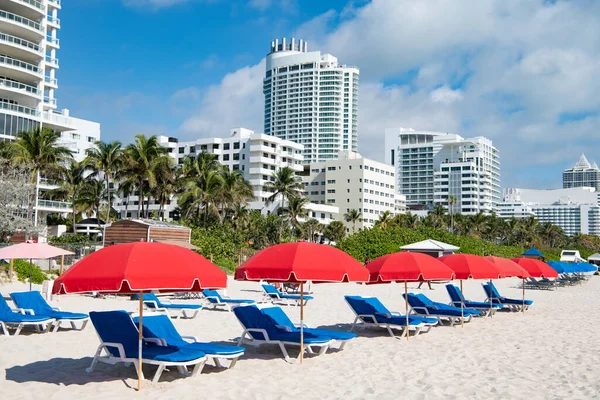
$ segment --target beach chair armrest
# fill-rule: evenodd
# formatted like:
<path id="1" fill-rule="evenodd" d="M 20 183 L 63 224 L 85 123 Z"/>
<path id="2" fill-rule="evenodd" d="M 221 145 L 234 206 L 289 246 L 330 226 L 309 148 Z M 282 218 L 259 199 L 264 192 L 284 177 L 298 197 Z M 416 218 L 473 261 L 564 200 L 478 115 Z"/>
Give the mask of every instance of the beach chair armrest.
<path id="1" fill-rule="evenodd" d="M 384 313 L 378 312 L 374 315 L 379 316 L 381 316 L 387 318 L 392 318 L 390 317 L 394 314 L 388 313 Z"/>
<path id="2" fill-rule="evenodd" d="M 254 328 L 245 329 L 245 330 L 243 334 L 247 333 L 245 332 L 252 333 L 259 333 L 263 335 L 265 341 L 270 341 L 269 335 L 265 329 L 255 328 Z"/>
<path id="3" fill-rule="evenodd" d="M 390 312 L 390 315 L 393 316 L 401 316 L 403 315 L 399 312 Z"/>
<path id="4" fill-rule="evenodd" d="M 309 326 L 308 325 L 304 323 L 305 324 L 295 324 L 293 325 L 297 328 L 303 327 L 304 328 L 309 328 Z"/>
<path id="5" fill-rule="evenodd" d="M 52 310 L 59 312 L 63 312 L 62 311 L 59 307 L 52 307 Z"/>
<path id="6" fill-rule="evenodd" d="M 149 343 L 153 343 L 160 346 L 166 346 L 167 344 L 165 339 L 159 338 L 144 338 L 144 341 Z"/>
<path id="7" fill-rule="evenodd" d="M 33 309 L 17 308 L 16 307 L 15 312 L 17 312 L 24 315 L 35 315 L 35 313 Z"/>
<path id="8" fill-rule="evenodd" d="M 448 304 L 451 306 L 456 307 L 461 307 L 462 302 L 460 301 L 452 301 Z"/>
<path id="9" fill-rule="evenodd" d="M 198 342 L 198 338 L 195 336 L 182 336 L 182 339 L 187 340 L 185 341 Z"/>
<path id="10" fill-rule="evenodd" d="M 172 300 L 166 299 L 164 300 L 159 301 L 163 304 L 173 304 Z"/>
<path id="11" fill-rule="evenodd" d="M 205 298 L 208 300 L 212 299 L 213 300 L 217 302 L 217 303 L 221 303 L 220 299 L 218 297 L 214 296 L 206 296 L 205 294 Z"/>
<path id="12" fill-rule="evenodd" d="M 292 329 L 288 326 L 280 325 L 276 325 L 276 328 L 280 329 L 287 332 L 292 332 Z"/>
<path id="13" fill-rule="evenodd" d="M 426 307 L 420 307 L 416 306 L 418 307 L 412 307 L 413 310 L 418 312 L 420 309 L 424 314 L 428 315 L 431 313 L 429 313 L 429 309 Z"/>
<path id="14" fill-rule="evenodd" d="M 119 354 L 119 358 L 123 358 L 121 359 L 127 358 L 124 349 L 123 345 L 121 343 L 111 342 L 103 342 L 99 345 L 98 350 L 105 349 L 107 353 L 111 353 L 110 352 L 107 347 L 112 347 L 117 348 Z"/>
<path id="15" fill-rule="evenodd" d="M 365 318 L 368 318 L 372 320 L 372 323 L 377 323 L 377 320 L 375 315 L 371 314 L 359 314 L 358 317 L 362 319 L 364 321 Z"/>

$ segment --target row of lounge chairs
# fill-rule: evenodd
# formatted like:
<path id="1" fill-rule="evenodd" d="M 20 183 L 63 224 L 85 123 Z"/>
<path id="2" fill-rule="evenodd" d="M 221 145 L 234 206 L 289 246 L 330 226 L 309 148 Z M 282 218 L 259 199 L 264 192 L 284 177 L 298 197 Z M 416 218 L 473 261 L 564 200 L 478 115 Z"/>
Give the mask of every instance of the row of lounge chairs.
<path id="1" fill-rule="evenodd" d="M 14 336 L 19 335 L 24 327 L 30 326 L 41 332 L 56 332 L 63 323 L 70 323 L 72 329 L 77 329 L 76 322 L 81 322 L 82 324 L 79 330 L 83 330 L 89 320 L 88 314 L 67 312 L 61 310 L 50 306 L 37 290 L 27 292 L 16 292 L 10 293 L 10 297 L 17 308 L 12 310 L 4 298 L 0 293 L 0 329 L 6 336 L 10 336 L 9 329 L 14 329 Z"/>

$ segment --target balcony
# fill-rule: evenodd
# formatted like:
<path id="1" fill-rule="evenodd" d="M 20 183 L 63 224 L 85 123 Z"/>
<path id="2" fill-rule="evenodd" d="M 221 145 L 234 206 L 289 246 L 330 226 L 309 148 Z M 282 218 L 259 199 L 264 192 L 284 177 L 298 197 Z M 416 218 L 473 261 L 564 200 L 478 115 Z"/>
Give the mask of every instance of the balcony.
<path id="1" fill-rule="evenodd" d="M 39 116 L 39 112 L 36 109 L 28 107 L 17 105 L 19 104 L 14 104 L 4 101 L 0 101 L 0 109 L 7 110 L 19 113 L 25 114 L 28 116 Z"/>
<path id="2" fill-rule="evenodd" d="M 45 95 L 44 100 L 45 105 L 47 105 L 51 107 L 56 107 L 56 100 L 55 98 L 51 98 Z"/>
<path id="3" fill-rule="evenodd" d="M 48 4 L 53 7 L 60 9 L 61 7 L 61 0 L 48 0 Z"/>
<path id="4" fill-rule="evenodd" d="M 39 76 L 41 71 L 40 71 L 39 67 L 33 64 L 9 57 L 3 56 L 0 55 L 0 66 L 4 66 L 14 70 L 18 72 L 23 72 L 27 74 L 31 74 Z"/>
<path id="5" fill-rule="evenodd" d="M 60 43 L 59 39 L 48 35 L 46 38 L 46 40 L 47 44 L 54 47 L 58 49 L 60 47 Z"/>
<path id="6" fill-rule="evenodd" d="M 63 130 L 67 129 L 73 129 L 73 122 L 72 118 L 68 117 L 56 112 L 50 111 L 45 111 L 41 113 L 42 117 L 42 122 L 46 125 L 54 126 Z"/>
<path id="7" fill-rule="evenodd" d="M 19 54 L 10 53 L 20 58 L 33 58 L 39 60 L 42 50 L 36 43 L 14 36 L 4 33 L 0 33 L 0 43 L 11 47 L 11 51 Z"/>
<path id="8" fill-rule="evenodd" d="M 37 207 L 38 211 L 59 212 L 72 212 L 72 203 L 59 201 L 43 200 L 39 199 Z"/>
<path id="9" fill-rule="evenodd" d="M 60 29 L 60 19 L 54 17 L 50 15 L 48 15 L 47 18 L 48 24 L 49 24 L 59 29 Z"/>
<path id="10" fill-rule="evenodd" d="M 47 65 L 52 67 L 59 68 L 59 61 L 57 58 L 53 58 L 50 56 L 46 56 L 46 58 L 45 60 Z"/>
<path id="11" fill-rule="evenodd" d="M 3 31 L 9 34 L 13 34 L 17 36 L 32 40 L 39 40 L 44 34 L 44 26 L 35 21 L 13 13 L 4 10 L 0 10 L 0 21 L 4 21 L 8 23 L 3 27 Z"/>
<path id="12" fill-rule="evenodd" d="M 46 85 L 56 87 L 54 88 L 58 87 L 57 80 L 58 79 L 47 77 L 45 77 L 44 80 L 46 84 Z"/>
<path id="13" fill-rule="evenodd" d="M 25 94 L 30 94 L 35 96 L 39 96 L 42 92 L 35 87 L 18 82 L 10 80 L 0 78 L 0 89 L 5 89 L 22 93 L 25 92 Z"/>

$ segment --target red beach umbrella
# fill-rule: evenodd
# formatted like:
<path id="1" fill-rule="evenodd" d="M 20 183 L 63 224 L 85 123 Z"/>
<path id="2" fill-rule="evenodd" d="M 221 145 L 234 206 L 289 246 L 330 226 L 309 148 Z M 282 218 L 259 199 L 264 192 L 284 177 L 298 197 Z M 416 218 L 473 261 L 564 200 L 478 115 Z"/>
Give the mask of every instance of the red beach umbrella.
<path id="1" fill-rule="evenodd" d="M 526 311 L 525 310 L 525 279 L 531 276 L 523 267 L 511 260 L 504 258 L 492 256 L 486 256 L 485 258 L 489 261 L 495 264 L 503 273 L 507 277 L 517 277 L 522 279 L 523 301 L 522 312 Z"/>
<path id="2" fill-rule="evenodd" d="M 462 291 L 462 279 L 488 279 L 490 280 L 504 277 L 502 273 L 496 265 L 487 260 L 483 257 L 471 254 L 453 254 L 440 257 L 440 260 L 450 267 L 455 273 L 457 279 L 460 279 L 461 293 Z M 492 302 L 490 298 L 490 317 L 492 314 Z M 461 301 L 461 314 L 464 306 Z M 464 328 L 464 316 L 462 319 L 462 325 Z"/>
<path id="3" fill-rule="evenodd" d="M 139 343 L 138 390 L 141 389 L 142 370 L 141 363 L 143 321 L 143 293 L 157 290 L 165 292 L 184 291 L 199 291 L 205 288 L 226 288 L 227 276 L 223 271 L 200 255 L 192 251 L 178 246 L 152 242 L 135 242 L 106 247 L 84 258 L 68 270 L 54 282 L 53 294 L 81 293 L 96 291 L 102 293 L 139 294 Z"/>
<path id="4" fill-rule="evenodd" d="M 558 273 L 554 269 L 544 262 L 535 259 L 527 258 L 513 258 L 512 261 L 518 264 L 524 269 L 533 277 L 554 278 L 558 278 Z"/>
<path id="5" fill-rule="evenodd" d="M 300 311 L 301 327 L 301 343 L 300 362 L 303 363 L 303 284 L 308 281 L 317 282 L 369 282 L 369 271 L 355 259 L 343 251 L 331 246 L 307 242 L 293 242 L 271 246 L 257 253 L 237 268 L 235 274 L 235 280 L 256 281 L 264 280 L 291 283 L 300 283 L 301 307 Z"/>
<path id="6" fill-rule="evenodd" d="M 374 260 L 366 266 L 369 271 L 369 283 L 379 283 L 404 282 L 406 315 L 406 320 L 407 328 L 409 325 L 407 290 L 407 281 L 414 281 L 450 280 L 454 279 L 454 272 L 447 265 L 435 258 L 426 254 L 406 251 L 382 256 Z M 405 338 L 409 339 L 408 333 Z"/>

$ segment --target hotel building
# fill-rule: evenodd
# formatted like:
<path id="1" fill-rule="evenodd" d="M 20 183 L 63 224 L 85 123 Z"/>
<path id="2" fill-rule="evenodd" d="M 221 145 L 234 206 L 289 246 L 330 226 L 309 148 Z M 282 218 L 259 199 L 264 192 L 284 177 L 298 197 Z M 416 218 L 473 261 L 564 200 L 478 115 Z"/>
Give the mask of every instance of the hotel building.
<path id="1" fill-rule="evenodd" d="M 281 42 L 277 40 L 271 42 L 270 52 L 266 58 L 266 73 L 263 82 L 263 92 L 265 96 L 264 121 L 265 134 L 302 144 L 304 159 L 307 163 L 324 161 L 336 158 L 339 151 L 346 150 L 357 151 L 358 140 L 357 129 L 359 68 L 340 64 L 336 57 L 316 51 L 308 52 L 308 44 L 301 40 L 297 41 L 293 38 L 288 42 L 284 37 Z"/>
<path id="2" fill-rule="evenodd" d="M 567 169 L 563 171 L 563 188 L 592 187 L 599 191 L 600 191 L 600 169 L 594 161 L 591 165 L 583 153 L 574 167 Z"/>
<path id="3" fill-rule="evenodd" d="M 395 167 L 397 191 L 406 196 L 407 207 L 412 210 L 429 210 L 439 203 L 449 209 L 448 196 L 454 196 L 453 212 L 471 215 L 480 212 L 491 213 L 500 201 L 500 169 L 499 152 L 493 145 L 491 140 L 483 137 L 465 139 L 458 135 L 440 132 L 418 131 L 402 128 L 386 129 L 385 144 L 385 161 Z"/>

